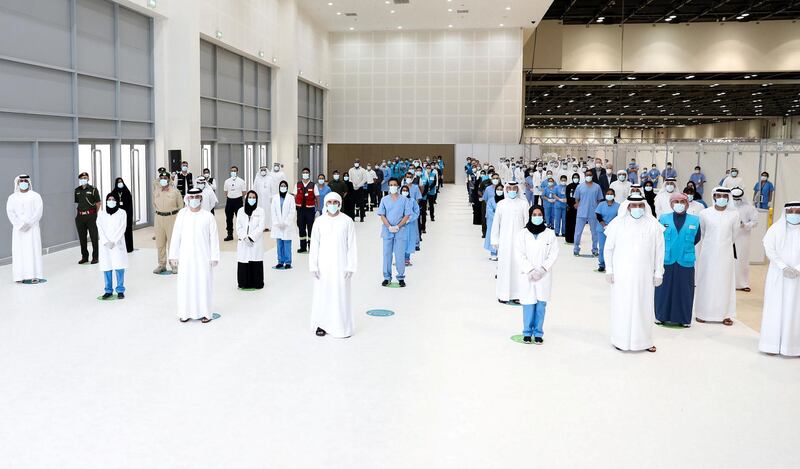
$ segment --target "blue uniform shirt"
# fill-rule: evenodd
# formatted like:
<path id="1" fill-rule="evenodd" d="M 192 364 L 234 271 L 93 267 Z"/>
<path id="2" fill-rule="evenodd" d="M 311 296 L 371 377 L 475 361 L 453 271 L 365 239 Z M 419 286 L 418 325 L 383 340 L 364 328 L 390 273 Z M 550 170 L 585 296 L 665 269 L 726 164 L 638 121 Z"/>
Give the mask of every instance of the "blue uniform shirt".
<path id="1" fill-rule="evenodd" d="M 601 217 L 603 222 L 607 225 L 617 216 L 620 205 L 615 202 L 610 206 L 605 201 L 597 206 L 595 213 Z"/>
<path id="2" fill-rule="evenodd" d="M 705 176 L 702 172 L 698 173 L 694 172 L 690 177 L 690 180 L 695 184 L 696 190 L 701 196 L 703 193 L 703 186 L 706 180 Z"/>
<path id="3" fill-rule="evenodd" d="M 573 197 L 579 202 L 577 217 L 588 218 L 595 217 L 595 211 L 599 202 L 604 200 L 603 193 L 598 183 L 592 183 L 591 186 L 584 182 L 579 185 L 576 190 Z"/>
<path id="4" fill-rule="evenodd" d="M 495 186 L 491 185 L 488 185 L 484 191 L 483 196 L 483 201 L 487 202 L 488 203 L 490 199 L 494 200 L 495 194 Z"/>
<path id="5" fill-rule="evenodd" d="M 556 203 L 555 198 L 554 198 L 557 192 L 557 190 L 556 186 L 550 187 L 546 185 L 543 189 L 543 193 L 542 194 L 545 199 L 545 202 L 550 203 Z M 548 199 L 552 199 L 552 201 L 550 200 L 546 200 Z"/>
<path id="6" fill-rule="evenodd" d="M 673 168 L 665 168 L 662 174 L 664 178 L 664 179 L 671 178 L 677 178 L 677 171 Z"/>
<path id="7" fill-rule="evenodd" d="M 395 201 L 392 195 L 385 196 L 381 199 L 378 211 L 378 216 L 385 216 L 391 226 L 397 226 L 405 216 L 410 216 L 413 212 L 410 199 L 398 194 Z M 391 233 L 386 226 L 382 224 L 381 234 L 381 238 L 386 239 L 405 239 L 407 231 L 404 225 L 398 233 Z"/>
<path id="8" fill-rule="evenodd" d="M 756 208 L 765 209 L 769 209 L 769 201 L 770 195 L 774 190 L 774 185 L 770 181 L 766 181 L 763 183 L 760 181 L 755 184 L 753 189 L 756 194 Z"/>
<path id="9" fill-rule="evenodd" d="M 561 199 L 566 200 L 566 185 L 558 184 L 555 188 L 555 195 Z M 566 208 L 566 201 L 563 202 L 556 199 L 555 206 L 557 209 Z"/>
<path id="10" fill-rule="evenodd" d="M 655 188 L 656 186 L 657 188 L 657 182 L 658 178 L 661 174 L 659 170 L 657 168 L 653 168 L 648 171 L 648 175 L 649 179 L 653 182 Z"/>

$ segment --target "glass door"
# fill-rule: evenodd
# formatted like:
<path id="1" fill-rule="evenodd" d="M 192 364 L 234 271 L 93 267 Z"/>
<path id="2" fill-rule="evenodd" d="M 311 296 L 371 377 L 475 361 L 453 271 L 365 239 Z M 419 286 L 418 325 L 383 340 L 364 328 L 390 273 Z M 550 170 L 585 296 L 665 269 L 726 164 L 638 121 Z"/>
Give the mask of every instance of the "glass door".
<path id="1" fill-rule="evenodd" d="M 269 149 L 268 144 L 258 144 L 258 167 L 265 166 L 270 167 L 269 154 Z"/>
<path id="2" fill-rule="evenodd" d="M 252 188 L 252 183 L 256 174 L 257 168 L 253 168 L 256 164 L 255 158 L 256 158 L 255 148 L 255 144 L 244 144 L 244 171 L 242 176 L 246 183 L 248 190 Z"/>
<path id="3" fill-rule="evenodd" d="M 111 178 L 111 143 L 79 142 L 79 173 L 84 172 L 89 173 L 89 184 L 93 185 L 97 188 L 101 198 L 110 192 L 113 182 Z"/>
<path id="4" fill-rule="evenodd" d="M 214 165 L 213 152 L 213 147 L 211 143 L 205 143 L 205 142 L 201 144 L 201 170 L 208 169 L 213 177 L 216 173 Z"/>
<path id="5" fill-rule="evenodd" d="M 301 176 L 302 170 L 304 168 L 311 168 L 312 154 L 312 145 L 302 144 L 298 146 L 298 157 L 297 174 L 298 180 Z"/>
<path id="6" fill-rule="evenodd" d="M 120 177 L 122 177 L 132 194 L 133 202 L 133 217 L 135 226 L 148 223 L 148 177 L 146 144 L 142 143 L 124 142 L 121 145 L 120 164 Z"/>

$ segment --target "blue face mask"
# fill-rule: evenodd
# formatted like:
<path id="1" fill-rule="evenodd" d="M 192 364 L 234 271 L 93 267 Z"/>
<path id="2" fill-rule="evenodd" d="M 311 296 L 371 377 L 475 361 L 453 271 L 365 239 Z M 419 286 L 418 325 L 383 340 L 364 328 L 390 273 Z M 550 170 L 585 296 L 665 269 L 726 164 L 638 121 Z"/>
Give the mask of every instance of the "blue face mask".
<path id="1" fill-rule="evenodd" d="M 389 186 L 389 192 L 392 194 L 396 194 L 398 191 L 398 186 Z"/>
<path id="2" fill-rule="evenodd" d="M 686 208 L 685 204 L 679 203 L 677 203 L 673 205 L 673 208 L 675 212 L 680 214 L 685 212 Z"/>
<path id="3" fill-rule="evenodd" d="M 635 219 L 639 219 L 643 217 L 645 212 L 644 213 L 645 208 L 632 208 L 630 212 L 631 212 L 631 216 Z"/>
<path id="4" fill-rule="evenodd" d="M 114 200 L 108 200 L 107 203 L 107 207 L 112 209 L 116 207 L 117 206 L 117 202 Z"/>
<path id="5" fill-rule="evenodd" d="M 24 191 L 28 190 L 29 186 L 29 183 L 27 182 L 20 182 L 19 184 L 19 188 Z"/>
<path id="6" fill-rule="evenodd" d="M 249 198 L 248 197 L 247 201 L 250 206 L 252 206 L 256 205 L 257 201 L 257 199 Z"/>
<path id="7" fill-rule="evenodd" d="M 326 206 L 326 210 L 332 215 L 334 215 L 338 213 L 339 209 L 339 205 L 333 204 L 329 204 L 327 205 Z"/>
<path id="8" fill-rule="evenodd" d="M 800 214 L 791 213 L 787 213 L 789 214 L 786 214 L 786 219 L 788 223 L 792 225 L 796 225 L 800 224 Z"/>
<path id="9" fill-rule="evenodd" d="M 542 216 L 532 216 L 531 218 L 531 222 L 532 224 L 537 226 L 542 224 L 544 220 Z"/>
<path id="10" fill-rule="evenodd" d="M 605 197 L 606 200 L 609 201 L 609 202 L 614 200 L 614 195 L 608 194 Z"/>
<path id="11" fill-rule="evenodd" d="M 508 193 L 507 191 L 507 195 L 510 199 L 514 199 L 517 197 L 518 193 L 517 191 L 509 191 Z"/>
<path id="12" fill-rule="evenodd" d="M 721 207 L 727 207 L 728 203 L 729 202 L 727 198 L 719 198 L 714 200 L 714 202 L 716 206 Z"/>
<path id="13" fill-rule="evenodd" d="M 485 181 L 486 179 L 487 181 L 488 177 L 487 175 L 483 175 L 482 174 L 481 179 Z"/>

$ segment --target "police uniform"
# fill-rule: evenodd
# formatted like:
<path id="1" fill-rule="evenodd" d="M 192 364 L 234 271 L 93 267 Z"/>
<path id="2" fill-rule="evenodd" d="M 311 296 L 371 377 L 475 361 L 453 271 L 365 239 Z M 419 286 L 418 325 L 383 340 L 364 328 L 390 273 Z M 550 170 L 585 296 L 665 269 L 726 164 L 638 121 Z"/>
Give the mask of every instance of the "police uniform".
<path id="1" fill-rule="evenodd" d="M 158 271 L 162 271 L 166 269 L 167 257 L 167 246 L 169 246 L 174 225 L 178 213 L 184 206 L 183 198 L 178 190 L 169 185 L 164 188 L 160 187 L 153 192 L 153 200 L 155 211 L 155 223 L 154 223 L 156 242 L 158 253 Z"/>
<path id="2" fill-rule="evenodd" d="M 77 205 L 77 212 L 75 220 L 79 240 L 81 248 L 81 259 L 80 263 L 85 263 L 89 261 L 89 255 L 86 236 L 87 236 L 87 231 L 91 239 L 92 247 L 92 264 L 98 263 L 98 233 L 96 224 L 97 216 L 97 205 L 101 200 L 98 190 L 93 186 L 88 184 L 85 186 L 78 186 L 74 192 L 74 201 Z"/>

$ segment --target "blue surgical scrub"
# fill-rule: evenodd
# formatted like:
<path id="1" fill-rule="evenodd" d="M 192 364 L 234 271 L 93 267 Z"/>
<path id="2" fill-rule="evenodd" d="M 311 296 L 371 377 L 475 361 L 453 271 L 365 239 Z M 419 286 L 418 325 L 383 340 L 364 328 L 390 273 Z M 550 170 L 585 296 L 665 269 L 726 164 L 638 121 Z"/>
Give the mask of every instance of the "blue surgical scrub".
<path id="1" fill-rule="evenodd" d="M 318 215 L 322 215 L 322 203 L 326 195 L 331 192 L 331 190 L 328 184 L 324 184 L 322 188 L 320 188 L 319 185 L 314 186 L 318 193 L 316 204 L 316 210 Z"/>
<path id="2" fill-rule="evenodd" d="M 659 170 L 656 168 L 652 168 L 648 173 L 649 180 L 650 179 L 653 183 L 654 188 L 658 188 L 658 179 L 661 174 Z"/>
<path id="3" fill-rule="evenodd" d="M 419 226 L 417 222 L 420 215 L 420 208 L 418 203 L 413 203 L 410 198 L 406 197 L 412 210 L 412 214 L 408 221 L 407 227 L 408 231 L 408 238 L 405 250 L 405 259 L 410 261 L 412 255 L 416 250 L 420 242 Z"/>
<path id="4" fill-rule="evenodd" d="M 586 224 L 589 223 L 592 240 L 592 254 L 597 253 L 599 242 L 596 234 L 598 225 L 595 213 L 598 203 L 604 200 L 603 194 L 599 184 L 593 182 L 590 186 L 586 183 L 582 183 L 577 188 L 573 197 L 580 203 L 576 215 L 576 220 L 573 251 L 576 255 L 580 253 L 580 244 L 583 231 Z"/>
<path id="5" fill-rule="evenodd" d="M 702 196 L 704 191 L 703 186 L 706 180 L 705 176 L 702 172 L 698 173 L 694 172 L 690 177 L 690 179 L 695 185 L 696 192 Z"/>
<path id="6" fill-rule="evenodd" d="M 677 172 L 674 168 L 670 167 L 666 167 L 662 173 L 662 175 L 665 180 L 669 178 L 676 178 L 677 180 Z"/>
<path id="7" fill-rule="evenodd" d="M 556 190 L 555 186 L 551 186 L 547 185 L 543 190 L 542 196 L 543 200 L 543 206 L 544 210 L 545 222 L 548 227 L 552 228 L 553 224 L 553 211 L 555 203 L 555 198 Z"/>
<path id="8" fill-rule="evenodd" d="M 557 236 L 562 236 L 565 234 L 566 208 L 566 185 L 560 184 L 556 186 L 555 193 L 557 197 L 563 201 L 556 200 L 553 209 L 553 229 Z"/>
<path id="9" fill-rule="evenodd" d="M 492 257 L 497 257 L 497 251 L 493 249 L 492 250 L 489 233 L 491 233 L 492 225 L 497 203 L 495 200 L 494 194 L 486 203 L 486 219 L 487 235 L 484 242 L 484 248 L 489 251 Z"/>
<path id="10" fill-rule="evenodd" d="M 392 261 L 393 255 L 397 272 L 397 279 L 402 281 L 405 277 L 405 254 L 408 237 L 408 229 L 407 225 L 402 226 L 397 233 L 391 233 L 387 227 L 382 224 L 381 233 L 381 237 L 383 240 L 383 271 L 384 279 L 391 281 L 392 277 Z M 378 211 L 378 216 L 384 216 L 391 226 L 397 226 L 404 217 L 412 215 L 413 211 L 411 204 L 411 200 L 398 194 L 396 200 L 390 195 L 384 196 L 381 200 Z"/>
<path id="11" fill-rule="evenodd" d="M 607 202 L 603 202 L 597 206 L 595 211 L 596 215 L 599 215 L 606 227 L 617 216 L 620 205 L 615 202 L 609 206 Z M 598 223 L 597 227 L 599 242 L 599 267 L 601 270 L 605 270 L 604 248 L 606 239 L 606 235 L 604 233 L 604 227 Z"/>
<path id="12" fill-rule="evenodd" d="M 774 185 L 769 181 L 762 182 L 760 181 L 755 184 L 753 189 L 755 193 L 756 208 L 765 209 L 769 209 L 769 202 L 771 193 L 774 191 Z"/>

